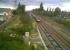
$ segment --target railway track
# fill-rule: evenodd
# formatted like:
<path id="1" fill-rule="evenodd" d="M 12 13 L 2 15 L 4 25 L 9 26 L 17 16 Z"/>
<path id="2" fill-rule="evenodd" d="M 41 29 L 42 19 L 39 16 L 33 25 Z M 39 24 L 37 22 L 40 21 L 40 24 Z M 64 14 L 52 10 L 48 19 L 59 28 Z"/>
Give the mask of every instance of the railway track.
<path id="1" fill-rule="evenodd" d="M 45 40 L 47 37 L 51 45 L 48 46 L 53 46 L 47 49 L 54 48 L 54 50 L 63 50 L 63 49 L 55 40 L 46 30 L 45 32 L 45 28 L 43 26 L 39 25 L 39 29 L 42 33 L 43 30 L 43 33 L 41 34 L 45 34 L 46 37 Z M 45 43 L 46 43 L 46 42 L 45 41 Z"/>
<path id="2" fill-rule="evenodd" d="M 70 42 L 65 39 L 59 34 L 50 26 L 43 21 L 41 19 L 41 21 L 40 25 L 44 26 L 42 27 L 46 29 L 43 29 L 48 32 L 58 43 L 58 45 L 59 43 L 61 47 L 65 49 L 70 49 L 70 44 L 69 46 Z"/>
<path id="3" fill-rule="evenodd" d="M 42 33 L 45 33 L 41 27 L 38 27 L 40 31 L 42 37 L 47 47 L 52 48 L 54 48 L 52 44 L 51 46 L 51 43 L 48 39 L 46 35 Z"/>
<path id="4" fill-rule="evenodd" d="M 62 25 L 58 25 L 58 23 L 53 23 L 59 26 L 57 27 L 61 27 L 61 30 L 59 31 L 61 31 L 67 35 L 68 36 L 70 36 L 70 28 L 65 27 Z M 40 17 L 45 21 L 47 21 L 47 19 L 43 17 Z"/>
<path id="5" fill-rule="evenodd" d="M 61 35 L 51 26 L 46 22 L 45 22 L 43 18 L 42 20 L 42 18 L 37 16 L 37 17 L 34 16 L 34 18 L 37 18 L 40 19 L 40 22 L 37 22 L 39 30 L 43 39 L 46 45 L 47 40 L 45 39 L 48 39 L 50 43 L 49 46 L 52 48 L 54 48 L 54 50 L 70 50 L 70 42 L 67 40 Z M 36 20 L 37 19 L 35 19 L 35 20 Z M 44 36 L 43 37 L 43 35 L 44 35 Z"/>
<path id="6" fill-rule="evenodd" d="M 64 27 L 63 25 L 60 25 L 57 23 L 54 22 L 53 23 L 52 22 L 48 24 L 52 24 L 50 26 L 52 26 L 52 28 L 54 28 L 55 31 L 58 32 L 64 39 L 70 43 L 70 31 L 69 32 L 70 28 Z M 44 18 L 44 17 L 41 17 L 47 23 L 47 21 L 48 19 Z M 53 25 L 52 25 L 53 24 Z M 59 28 L 59 29 L 58 29 Z"/>
<path id="7" fill-rule="evenodd" d="M 64 38 L 63 36 L 61 36 L 58 32 L 56 32 L 54 28 L 51 27 L 50 25 L 47 24 L 48 23 L 42 22 L 44 25 L 47 28 L 48 32 L 50 32 L 53 35 L 57 36 L 61 40 L 60 42 L 63 42 L 65 44 L 65 46 L 67 46 L 67 48 L 70 48 L 70 42 Z M 66 48 L 66 47 L 65 48 Z"/>

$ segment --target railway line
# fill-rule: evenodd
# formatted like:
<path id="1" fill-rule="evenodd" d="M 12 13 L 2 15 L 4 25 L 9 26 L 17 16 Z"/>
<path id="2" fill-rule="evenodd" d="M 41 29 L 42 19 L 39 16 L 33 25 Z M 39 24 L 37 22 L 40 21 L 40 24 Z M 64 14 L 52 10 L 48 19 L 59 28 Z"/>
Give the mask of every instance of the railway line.
<path id="1" fill-rule="evenodd" d="M 46 30 L 50 36 L 51 36 L 53 39 L 56 39 L 54 41 L 56 41 L 58 44 L 60 44 L 60 46 L 62 46 L 62 48 L 69 48 L 69 44 L 68 45 L 66 43 L 68 42 L 66 40 L 62 40 L 62 37 L 58 37 L 58 34 L 53 34 L 53 32 L 46 29 L 46 27 L 43 26 L 43 28 L 45 28 L 44 30 L 44 33 Z M 56 33 L 57 33 L 57 32 Z M 46 33 L 47 34 L 47 33 Z M 59 36 L 60 36 L 60 35 Z M 61 40 L 60 40 L 61 39 Z M 66 41 L 66 42 L 65 41 Z M 67 46 L 66 46 L 67 45 Z"/>
<path id="2" fill-rule="evenodd" d="M 43 22 L 41 21 L 41 23 L 43 23 L 44 26 L 46 30 L 45 31 L 47 31 L 48 33 L 51 33 L 52 36 L 53 36 L 54 38 L 58 38 L 56 39 L 58 41 L 63 43 L 60 43 L 64 46 L 63 48 L 70 48 L 70 45 L 69 45 L 70 43 L 60 35 L 58 32 L 55 31 L 50 25 L 47 24 L 47 23 L 45 23 L 45 21 L 44 21 Z M 41 25 L 42 25 L 42 24 Z M 58 40 L 57 39 L 58 39 Z M 59 40 L 60 40 L 60 41 Z"/>
<path id="3" fill-rule="evenodd" d="M 70 42 L 64 38 L 62 35 L 59 34 L 53 27 L 48 24 L 48 23 L 43 20 L 42 18 L 39 17 L 36 17 L 34 16 L 34 18 L 36 18 L 35 20 L 37 19 L 37 20 L 40 20 L 35 22 L 37 22 L 37 24 L 42 37 L 47 47 L 48 47 L 48 49 L 53 48 L 54 50 L 70 50 Z M 47 40 L 46 39 L 48 39 L 49 44 L 47 45 Z M 38 19 L 37 18 L 38 18 Z M 49 47 L 48 46 L 49 46 Z"/>
<path id="4" fill-rule="evenodd" d="M 48 38 L 49 41 L 48 42 L 47 42 L 45 41 L 46 44 L 49 42 L 50 42 L 50 46 L 49 44 L 47 45 L 48 49 L 51 49 L 56 50 L 57 49 L 62 50 L 62 49 L 59 45 L 52 37 L 52 36 L 45 31 L 42 26 L 39 25 L 39 30 L 41 30 L 39 31 L 44 33 L 41 33 L 41 34 L 45 33 L 43 34 L 47 37 L 44 39 Z M 43 36 L 42 35 L 42 37 L 43 37 Z M 53 47 L 50 47 L 51 46 Z"/>
<path id="5" fill-rule="evenodd" d="M 51 22 L 53 21 L 49 22 L 50 25 L 51 23 L 50 27 L 51 25 L 54 29 L 54 31 L 55 29 L 57 33 L 58 32 L 64 39 L 70 43 L 70 30 L 69 32 L 70 28 L 65 27 L 62 25 L 55 22 Z M 42 18 L 47 24 L 48 21 L 49 20 L 43 17 Z"/>
<path id="6" fill-rule="evenodd" d="M 57 25 L 54 26 L 59 25 L 57 26 L 62 28 L 60 28 L 61 30 L 59 31 L 61 31 L 68 36 L 70 36 L 70 28 L 65 27 L 62 25 L 57 24 L 59 23 L 53 23 Z M 47 19 L 43 17 L 40 17 L 45 20 L 43 21 L 47 21 Z"/>
<path id="7" fill-rule="evenodd" d="M 60 42 L 62 42 L 61 44 L 63 44 L 63 46 L 67 46 L 63 48 L 70 48 L 70 41 L 67 40 L 67 39 L 64 38 L 63 36 L 59 34 L 57 31 L 56 32 L 54 28 L 52 28 L 52 26 L 49 25 L 43 21 L 42 23 L 43 23 L 43 25 L 45 25 L 46 28 L 46 27 L 48 32 L 50 32 L 52 36 L 56 37 L 57 39 L 56 39 L 57 41 L 60 40 Z M 54 35 L 55 35 L 55 36 Z M 57 37 L 58 37 L 58 38 Z M 58 40 L 57 40 L 58 39 Z M 63 44 L 64 43 L 64 44 Z"/>

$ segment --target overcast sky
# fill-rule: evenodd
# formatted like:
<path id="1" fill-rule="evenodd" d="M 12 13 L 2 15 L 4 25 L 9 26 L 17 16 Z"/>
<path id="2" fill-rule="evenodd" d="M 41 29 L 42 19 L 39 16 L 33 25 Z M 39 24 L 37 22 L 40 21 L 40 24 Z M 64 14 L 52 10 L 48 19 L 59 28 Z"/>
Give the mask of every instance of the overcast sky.
<path id="1" fill-rule="evenodd" d="M 44 6 L 45 11 L 46 10 L 48 6 L 48 8 L 53 8 L 60 7 L 62 9 L 60 10 L 65 10 L 70 11 L 70 0 L 21 0 L 17 0 L 17 3 L 20 1 L 21 3 L 26 5 L 26 10 L 31 10 L 35 8 L 38 8 L 41 2 L 43 2 Z M 15 8 L 15 4 L 14 1 L 16 0 L 0 0 L 0 7 L 8 7 L 13 8 L 13 5 Z"/>

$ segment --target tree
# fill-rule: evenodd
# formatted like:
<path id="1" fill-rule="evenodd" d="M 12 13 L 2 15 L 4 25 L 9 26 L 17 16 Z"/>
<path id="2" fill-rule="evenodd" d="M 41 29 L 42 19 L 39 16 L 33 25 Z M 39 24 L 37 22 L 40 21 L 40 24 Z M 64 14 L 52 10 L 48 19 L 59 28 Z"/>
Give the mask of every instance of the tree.
<path id="1" fill-rule="evenodd" d="M 56 9 L 55 7 L 54 15 L 57 16 L 61 14 L 61 10 L 58 6 Z"/>
<path id="2" fill-rule="evenodd" d="M 41 3 L 40 6 L 40 11 L 41 11 L 45 10 L 43 8 L 43 3 Z"/>
<path id="3" fill-rule="evenodd" d="M 14 9 L 12 13 L 14 14 L 12 15 L 21 15 L 25 13 L 25 5 L 21 5 L 19 2 L 17 9 L 15 11 Z"/>
<path id="4" fill-rule="evenodd" d="M 17 9 L 19 10 L 21 6 L 21 4 L 19 2 Z"/>
<path id="5" fill-rule="evenodd" d="M 20 15 L 23 15 L 25 12 L 25 5 L 22 5 L 19 3 L 16 11 L 15 12 Z"/>
<path id="6" fill-rule="evenodd" d="M 24 33 L 25 32 L 30 32 L 32 29 L 32 19 L 29 17 L 28 16 L 26 13 L 24 16 L 20 16 L 20 21 L 22 22 L 23 26 Z"/>

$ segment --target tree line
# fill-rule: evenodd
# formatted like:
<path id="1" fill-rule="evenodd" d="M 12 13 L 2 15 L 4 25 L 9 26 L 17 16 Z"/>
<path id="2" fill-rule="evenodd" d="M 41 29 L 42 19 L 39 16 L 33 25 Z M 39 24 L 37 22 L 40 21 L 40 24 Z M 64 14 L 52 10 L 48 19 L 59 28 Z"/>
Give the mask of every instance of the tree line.
<path id="1" fill-rule="evenodd" d="M 40 8 L 39 8 L 32 10 L 37 12 L 37 14 L 50 16 L 56 16 L 61 15 L 61 9 L 58 7 L 54 8 L 56 9 L 54 10 L 50 8 L 51 9 L 47 8 L 46 12 L 44 9 L 43 4 L 43 3 L 40 4 Z"/>

